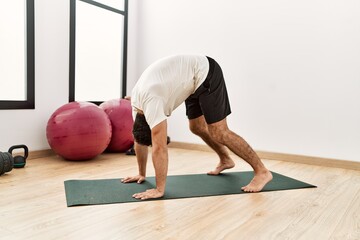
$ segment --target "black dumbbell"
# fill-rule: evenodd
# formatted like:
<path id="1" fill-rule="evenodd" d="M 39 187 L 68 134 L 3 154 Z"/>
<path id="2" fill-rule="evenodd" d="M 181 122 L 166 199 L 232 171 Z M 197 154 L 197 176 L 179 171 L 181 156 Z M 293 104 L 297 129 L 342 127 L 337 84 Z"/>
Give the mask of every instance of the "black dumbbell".
<path id="1" fill-rule="evenodd" d="M 3 173 L 10 172 L 13 168 L 14 162 L 13 158 L 11 154 L 7 152 L 0 152 L 0 175 L 5 174 Z"/>

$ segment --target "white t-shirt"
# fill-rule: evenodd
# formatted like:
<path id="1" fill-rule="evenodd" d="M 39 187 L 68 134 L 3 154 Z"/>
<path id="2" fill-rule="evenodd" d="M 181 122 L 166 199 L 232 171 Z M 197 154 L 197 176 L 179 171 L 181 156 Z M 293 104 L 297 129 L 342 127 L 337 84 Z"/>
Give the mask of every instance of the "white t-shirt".
<path id="1" fill-rule="evenodd" d="M 151 129 L 164 120 L 182 103 L 203 83 L 207 76 L 209 69 L 209 63 L 205 55 L 176 55 L 160 59 L 153 63 L 145 70 L 136 84 L 132 91 L 131 102 L 134 110 L 138 109 L 143 111 L 147 122 Z"/>

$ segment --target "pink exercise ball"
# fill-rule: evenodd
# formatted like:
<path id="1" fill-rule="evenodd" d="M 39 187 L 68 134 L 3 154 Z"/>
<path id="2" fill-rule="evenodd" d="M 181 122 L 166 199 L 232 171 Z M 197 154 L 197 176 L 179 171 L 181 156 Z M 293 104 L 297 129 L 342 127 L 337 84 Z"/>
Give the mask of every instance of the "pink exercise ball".
<path id="1" fill-rule="evenodd" d="M 111 123 L 106 113 L 95 104 L 88 102 L 71 102 L 60 107 L 53 113 L 47 123 L 46 134 L 49 145 L 57 154 L 68 160 L 86 160 L 91 159 L 102 153 L 107 147 L 111 139 L 112 130 L 111 127 Z"/>
<path id="2" fill-rule="evenodd" d="M 110 143 L 105 151 L 114 152 L 124 152 L 131 148 L 134 143 L 133 134 L 132 135 L 133 124 L 132 109 L 130 101 L 125 99 L 113 99 L 102 103 L 100 106 L 105 112 L 108 116 L 111 122 L 112 126 L 112 135 Z"/>

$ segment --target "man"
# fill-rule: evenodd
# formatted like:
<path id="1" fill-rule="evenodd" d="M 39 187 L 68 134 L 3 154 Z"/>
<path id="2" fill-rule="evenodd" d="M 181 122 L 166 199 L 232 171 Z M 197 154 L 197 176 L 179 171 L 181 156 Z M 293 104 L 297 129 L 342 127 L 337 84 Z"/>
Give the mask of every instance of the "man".
<path id="1" fill-rule="evenodd" d="M 245 140 L 230 130 L 227 125 L 226 118 L 231 112 L 229 101 L 222 71 L 217 62 L 211 58 L 201 55 L 177 55 L 160 59 L 148 67 L 137 82 L 132 92 L 131 101 L 136 114 L 133 129 L 135 141 L 135 149 L 139 170 L 138 175 L 124 178 L 120 181 L 124 183 L 134 182 L 141 183 L 145 180 L 148 151 L 148 146 L 152 145 L 152 157 L 156 178 L 156 188 L 134 194 L 133 197 L 141 200 L 161 197 L 164 195 L 168 168 L 167 133 L 167 117 L 181 104 L 185 102 L 190 129 L 193 133 L 199 136 L 218 154 L 220 161 L 215 170 L 207 173 L 211 175 L 217 175 L 224 170 L 234 167 L 234 161 L 230 158 L 227 148 L 250 164 L 254 171 L 254 177 L 248 185 L 241 187 L 244 192 L 259 192 L 272 178 L 271 172 L 266 168 L 257 155 Z"/>

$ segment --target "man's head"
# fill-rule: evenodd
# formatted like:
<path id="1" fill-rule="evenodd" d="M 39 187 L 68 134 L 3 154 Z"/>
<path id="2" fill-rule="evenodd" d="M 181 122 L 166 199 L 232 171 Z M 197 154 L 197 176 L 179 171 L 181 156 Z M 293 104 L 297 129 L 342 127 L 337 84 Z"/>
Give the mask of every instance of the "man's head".
<path id="1" fill-rule="evenodd" d="M 151 132 L 151 131 L 150 127 L 146 121 L 144 114 L 138 113 L 137 112 L 133 127 L 133 133 L 135 141 L 139 144 L 148 146 L 152 145 Z"/>
<path id="2" fill-rule="evenodd" d="M 137 113 L 136 116 L 133 127 L 133 134 L 134 138 L 137 143 L 142 145 L 151 146 L 152 144 L 151 130 L 150 127 L 146 121 L 144 114 L 140 113 Z M 168 145 L 171 141 L 169 136 L 167 136 L 167 143 Z"/>

